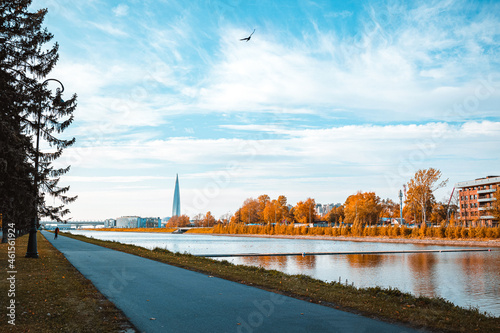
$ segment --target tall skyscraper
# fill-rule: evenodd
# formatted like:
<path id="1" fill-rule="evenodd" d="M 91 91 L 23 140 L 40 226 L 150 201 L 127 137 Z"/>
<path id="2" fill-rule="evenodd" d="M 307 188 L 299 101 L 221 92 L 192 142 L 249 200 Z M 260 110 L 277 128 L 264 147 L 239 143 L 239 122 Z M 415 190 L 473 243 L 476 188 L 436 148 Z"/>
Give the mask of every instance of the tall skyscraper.
<path id="1" fill-rule="evenodd" d="M 176 180 L 174 194 L 173 204 L 172 213 L 172 217 L 175 216 L 179 216 L 181 215 L 180 202 L 179 182 L 178 178 L 178 175 L 177 173 Z"/>

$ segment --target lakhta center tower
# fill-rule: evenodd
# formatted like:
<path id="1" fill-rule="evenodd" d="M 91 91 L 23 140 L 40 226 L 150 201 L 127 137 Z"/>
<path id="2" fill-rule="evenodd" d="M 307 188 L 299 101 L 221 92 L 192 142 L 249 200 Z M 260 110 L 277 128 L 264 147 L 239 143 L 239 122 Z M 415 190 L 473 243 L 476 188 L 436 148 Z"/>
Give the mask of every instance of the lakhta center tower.
<path id="1" fill-rule="evenodd" d="M 180 204 L 180 197 L 179 186 L 178 173 L 176 176 L 175 188 L 174 193 L 173 204 L 172 213 L 172 217 L 175 216 L 179 216 L 181 215 Z"/>

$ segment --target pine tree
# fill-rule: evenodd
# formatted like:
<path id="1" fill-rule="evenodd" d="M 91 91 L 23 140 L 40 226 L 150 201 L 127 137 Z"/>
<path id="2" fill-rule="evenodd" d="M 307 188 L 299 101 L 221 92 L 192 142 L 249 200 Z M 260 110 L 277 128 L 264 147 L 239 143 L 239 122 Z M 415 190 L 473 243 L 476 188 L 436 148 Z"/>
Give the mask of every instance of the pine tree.
<path id="1" fill-rule="evenodd" d="M 58 59 L 58 43 L 47 49 L 46 45 L 54 36 L 41 26 L 47 10 L 43 9 L 33 12 L 27 10 L 33 0 L 3 0 L 0 5 L 0 83 L 2 90 L 0 122 L 0 190 L 0 212 L 3 216 L 3 226 L 14 224 L 20 234 L 25 233 L 28 225 L 34 218 L 38 222 L 38 216 L 50 218 L 59 221 L 70 211 L 64 207 L 68 203 L 74 201 L 76 197 L 67 196 L 68 187 L 59 187 L 59 177 L 69 171 L 69 167 L 56 169 L 52 163 L 60 157 L 64 149 L 72 145 L 76 139 L 64 140 L 55 136 L 63 131 L 73 122 L 73 112 L 76 106 L 76 95 L 64 102 L 61 97 L 62 89 L 58 89 L 54 96 L 47 84 L 51 79 L 44 80 L 54 67 Z M 52 147 L 53 151 L 38 154 L 34 145 L 38 131 L 41 137 Z M 54 207 L 46 204 L 45 199 L 46 194 L 60 200 L 62 204 Z M 38 212 L 35 212 L 34 198 L 38 198 Z"/>
<path id="2" fill-rule="evenodd" d="M 27 153 L 31 147 L 31 140 L 23 134 L 23 127 L 16 112 L 15 103 L 16 94 L 5 75 L 4 71 L 0 71 L 0 188 L 0 212 L 3 222 L 2 226 L 3 232 L 2 242 L 6 242 L 8 227 L 15 226 L 16 234 L 23 234 L 27 232 L 30 222 L 34 215 L 35 209 L 35 193 L 32 181 L 32 176 L 34 172 L 33 166 L 29 162 Z"/>

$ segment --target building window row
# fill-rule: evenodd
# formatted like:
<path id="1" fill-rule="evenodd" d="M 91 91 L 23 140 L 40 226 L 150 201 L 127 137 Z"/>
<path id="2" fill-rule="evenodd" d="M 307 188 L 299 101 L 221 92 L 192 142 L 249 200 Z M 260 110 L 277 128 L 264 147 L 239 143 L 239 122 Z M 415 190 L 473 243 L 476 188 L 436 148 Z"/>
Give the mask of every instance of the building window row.
<path id="1" fill-rule="evenodd" d="M 468 191 L 481 190 L 494 189 L 495 187 L 495 185 L 491 184 L 491 185 L 478 186 L 472 187 L 464 188 L 460 191 Z"/>
<path id="2" fill-rule="evenodd" d="M 467 200 L 477 200 L 478 196 L 477 198 L 477 195 L 473 195 L 467 196 L 468 195 L 464 196 L 462 196 L 461 195 L 460 200 L 464 201 Z"/>
<path id="3" fill-rule="evenodd" d="M 464 212 L 462 212 L 461 215 L 463 217 L 478 216 L 480 216 L 479 212 L 477 211 L 466 212 L 468 211 Z"/>

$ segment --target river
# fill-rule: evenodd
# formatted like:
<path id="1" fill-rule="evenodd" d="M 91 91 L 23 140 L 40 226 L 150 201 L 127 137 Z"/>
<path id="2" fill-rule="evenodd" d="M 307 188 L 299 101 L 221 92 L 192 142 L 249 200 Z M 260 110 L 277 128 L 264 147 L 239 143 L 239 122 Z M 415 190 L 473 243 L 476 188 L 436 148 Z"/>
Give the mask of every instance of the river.
<path id="1" fill-rule="evenodd" d="M 463 307 L 475 307 L 494 316 L 500 316 L 500 250 L 493 249 L 489 252 L 453 252 L 431 253 L 335 255 L 307 256 L 276 256 L 219 258 L 237 264 L 259 266 L 269 269 L 274 269 L 290 274 L 303 274 L 326 281 L 339 281 L 359 287 L 390 287 L 419 296 L 441 297 Z M 207 255 L 214 254 L 317 252 L 360 251 L 383 251 L 451 249 L 460 247 L 430 245 L 326 240 L 216 236 L 212 235 L 121 232 L 97 231 L 78 231 L 70 232 L 104 240 L 112 240 L 144 247 L 150 249 L 157 247 L 176 252 Z"/>

